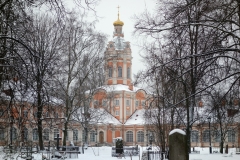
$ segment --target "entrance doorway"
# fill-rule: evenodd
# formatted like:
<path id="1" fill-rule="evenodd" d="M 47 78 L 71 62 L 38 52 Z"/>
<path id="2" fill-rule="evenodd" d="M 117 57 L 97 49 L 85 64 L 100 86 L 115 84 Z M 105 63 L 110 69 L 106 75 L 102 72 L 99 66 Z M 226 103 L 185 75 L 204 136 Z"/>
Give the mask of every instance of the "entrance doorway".
<path id="1" fill-rule="evenodd" d="M 100 131 L 99 134 L 99 143 L 104 143 L 104 135 L 103 131 Z"/>

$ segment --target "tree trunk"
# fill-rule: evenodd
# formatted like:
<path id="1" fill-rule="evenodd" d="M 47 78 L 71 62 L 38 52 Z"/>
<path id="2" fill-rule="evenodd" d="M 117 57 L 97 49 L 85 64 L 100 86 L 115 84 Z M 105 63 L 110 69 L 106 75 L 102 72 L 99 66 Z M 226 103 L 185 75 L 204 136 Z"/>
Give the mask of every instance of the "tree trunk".
<path id="1" fill-rule="evenodd" d="M 40 150 L 44 150 L 43 142 L 42 129 L 42 119 L 41 119 L 43 107 L 42 105 L 41 90 L 39 86 L 41 86 L 40 84 L 38 87 L 38 91 L 37 95 L 38 93 L 37 102 L 37 106 L 38 104 L 37 111 L 37 118 L 38 130 L 39 144 Z"/>

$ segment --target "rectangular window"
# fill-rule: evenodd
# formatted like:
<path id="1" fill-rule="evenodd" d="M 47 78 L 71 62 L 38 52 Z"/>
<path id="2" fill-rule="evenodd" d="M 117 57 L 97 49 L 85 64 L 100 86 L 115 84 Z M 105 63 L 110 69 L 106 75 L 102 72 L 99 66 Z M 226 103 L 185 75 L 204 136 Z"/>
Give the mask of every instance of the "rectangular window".
<path id="1" fill-rule="evenodd" d="M 191 142 L 198 142 L 198 131 L 193 130 L 191 133 Z"/>
<path id="2" fill-rule="evenodd" d="M 233 130 L 228 130 L 227 135 L 228 133 L 228 142 L 235 142 L 235 131 Z"/>
<path id="3" fill-rule="evenodd" d="M 204 130 L 203 133 L 203 142 L 209 142 L 209 130 Z"/>
<path id="4" fill-rule="evenodd" d="M 128 110 L 126 110 L 126 115 L 130 115 L 130 111 Z"/>
<path id="5" fill-rule="evenodd" d="M 38 130 L 37 129 L 33 129 L 33 141 L 37 141 L 38 139 Z"/>
<path id="6" fill-rule="evenodd" d="M 0 118 L 3 114 L 3 109 L 0 109 Z"/>
<path id="7" fill-rule="evenodd" d="M 73 141 L 77 141 L 78 139 L 78 130 L 73 130 Z"/>
<path id="8" fill-rule="evenodd" d="M 43 137 L 45 141 L 48 141 L 49 139 L 49 129 L 44 129 L 43 133 Z"/>
<path id="9" fill-rule="evenodd" d="M 57 138 L 57 134 L 59 134 L 59 130 L 58 129 L 54 129 L 54 139 Z"/>
<path id="10" fill-rule="evenodd" d="M 115 115 L 118 116 L 119 116 L 119 111 L 117 111 L 119 110 L 115 111 Z"/>
<path id="11" fill-rule="evenodd" d="M 115 100 L 115 105 L 118 106 L 119 106 L 119 100 Z"/>
<path id="12" fill-rule="evenodd" d="M 221 141 L 220 138 L 221 140 L 220 135 L 220 130 L 216 131 L 215 132 L 215 142 L 220 142 Z"/>
<path id="13" fill-rule="evenodd" d="M 82 130 L 82 141 L 85 142 L 86 140 L 86 135 L 84 130 Z"/>
<path id="14" fill-rule="evenodd" d="M 122 67 L 118 67 L 118 77 L 122 77 Z"/>
<path id="15" fill-rule="evenodd" d="M 107 105 L 107 101 L 105 100 L 102 101 L 102 106 L 106 107 Z"/>
<path id="16" fill-rule="evenodd" d="M 94 102 L 94 106 L 98 106 L 99 104 L 98 100 L 95 100 Z"/>
<path id="17" fill-rule="evenodd" d="M 58 118 L 58 113 L 55 113 L 55 118 Z"/>
<path id="18" fill-rule="evenodd" d="M 126 105 L 129 106 L 130 106 L 130 100 L 126 100 Z"/>
<path id="19" fill-rule="evenodd" d="M 26 118 L 28 117 L 28 111 L 24 110 L 23 113 L 23 117 Z"/>
<path id="20" fill-rule="evenodd" d="M 135 106 L 138 107 L 139 105 L 139 101 L 137 99 L 135 102 Z"/>
<path id="21" fill-rule="evenodd" d="M 90 142 L 95 142 L 95 135 L 96 137 L 95 131 L 90 131 Z"/>
<path id="22" fill-rule="evenodd" d="M 130 79 L 130 68 L 128 66 L 127 71 L 127 78 Z"/>
<path id="23" fill-rule="evenodd" d="M 112 67 L 109 67 L 108 72 L 108 77 L 112 77 Z"/>
<path id="24" fill-rule="evenodd" d="M 4 140 L 4 129 L 0 129 L 0 140 Z"/>

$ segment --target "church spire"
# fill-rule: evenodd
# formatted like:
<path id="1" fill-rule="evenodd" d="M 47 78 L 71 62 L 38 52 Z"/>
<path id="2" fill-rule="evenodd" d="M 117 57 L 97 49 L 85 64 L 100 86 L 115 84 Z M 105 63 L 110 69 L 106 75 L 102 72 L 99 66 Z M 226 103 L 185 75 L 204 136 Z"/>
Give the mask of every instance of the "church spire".
<path id="1" fill-rule="evenodd" d="M 119 7 L 120 9 L 119 5 L 117 8 L 118 8 L 118 17 L 117 21 L 116 21 L 112 24 L 115 26 L 123 26 L 125 24 L 120 20 L 119 15 Z"/>

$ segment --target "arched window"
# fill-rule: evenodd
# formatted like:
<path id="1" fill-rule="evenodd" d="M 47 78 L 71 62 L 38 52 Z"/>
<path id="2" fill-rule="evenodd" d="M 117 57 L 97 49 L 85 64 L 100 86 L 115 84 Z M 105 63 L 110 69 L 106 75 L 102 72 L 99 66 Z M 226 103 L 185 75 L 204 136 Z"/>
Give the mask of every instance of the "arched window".
<path id="1" fill-rule="evenodd" d="M 128 67 L 127 70 L 127 78 L 130 79 L 130 67 Z"/>
<path id="2" fill-rule="evenodd" d="M 118 77 L 122 77 L 122 67 L 118 67 Z"/>
<path id="3" fill-rule="evenodd" d="M 144 132 L 143 131 L 139 131 L 138 133 L 137 131 L 137 142 L 144 142 Z"/>
<path id="4" fill-rule="evenodd" d="M 37 141 L 38 139 L 38 132 L 37 128 L 34 128 L 33 131 L 33 141 Z"/>
<path id="5" fill-rule="evenodd" d="M 78 139 L 78 130 L 74 129 L 76 130 L 73 130 L 73 141 L 77 141 Z"/>
<path id="6" fill-rule="evenodd" d="M 233 130 L 228 130 L 227 135 L 228 133 L 228 142 L 235 142 L 235 131 Z"/>
<path id="7" fill-rule="evenodd" d="M 133 142 L 133 132 L 131 131 L 127 131 L 126 134 L 126 142 Z"/>
<path id="8" fill-rule="evenodd" d="M 198 131 L 194 130 L 191 132 L 191 142 L 198 142 Z"/>
<path id="9" fill-rule="evenodd" d="M 46 141 L 50 140 L 49 139 L 49 131 L 50 133 L 49 129 L 45 128 L 47 129 L 44 129 L 43 134 L 43 139 Z"/>
<path id="10" fill-rule="evenodd" d="M 90 142 L 95 142 L 95 135 L 96 137 L 95 131 L 91 130 L 93 131 L 90 131 Z"/>
<path id="11" fill-rule="evenodd" d="M 2 128 L 0 128 L 0 140 L 4 140 L 4 129 Z"/>
<path id="12" fill-rule="evenodd" d="M 57 134 L 59 134 L 59 129 L 54 129 L 54 138 L 57 138 Z"/>
<path id="13" fill-rule="evenodd" d="M 202 137 L 203 135 L 203 142 L 209 142 L 209 130 L 204 130 L 203 133 Z"/>
<path id="14" fill-rule="evenodd" d="M 112 67 L 109 67 L 108 70 L 108 77 L 112 77 Z"/>

